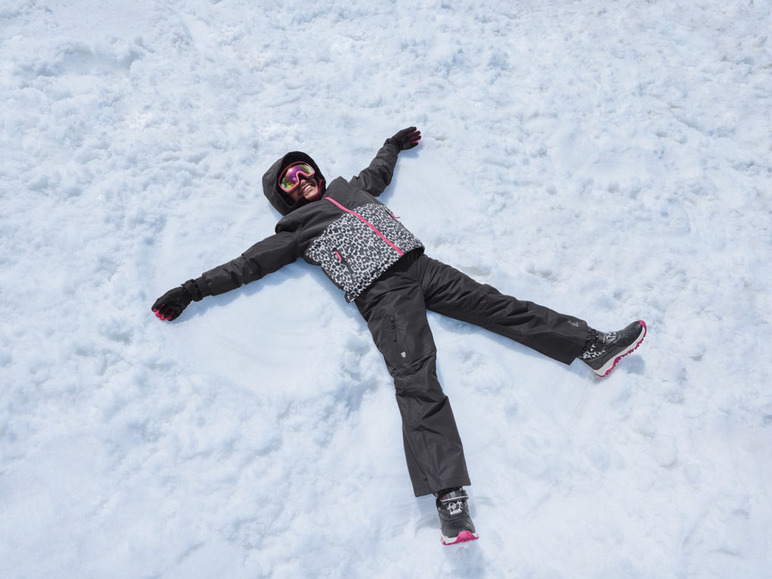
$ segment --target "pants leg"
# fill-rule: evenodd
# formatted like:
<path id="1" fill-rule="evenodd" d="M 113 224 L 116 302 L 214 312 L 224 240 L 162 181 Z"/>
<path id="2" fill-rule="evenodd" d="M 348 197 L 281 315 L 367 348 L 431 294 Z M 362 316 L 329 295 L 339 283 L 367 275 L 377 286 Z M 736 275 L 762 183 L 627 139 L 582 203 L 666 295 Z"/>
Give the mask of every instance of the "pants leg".
<path id="1" fill-rule="evenodd" d="M 357 299 L 356 304 L 366 321 L 395 385 L 397 401 L 403 424 L 403 438 L 408 469 L 415 495 L 420 496 L 446 489 L 470 484 L 462 445 L 449 400 L 443 392 L 436 375 L 436 348 L 426 317 L 426 307 L 416 273 L 414 255 L 402 260 Z"/>
<path id="2" fill-rule="evenodd" d="M 569 364 L 581 354 L 587 337 L 588 327 L 586 322 L 577 318 L 558 313 L 545 307 L 502 294 L 492 286 L 481 284 L 459 271 L 443 263 L 422 255 L 417 259 L 416 264 L 427 309 L 466 322 L 479 326 L 518 342 L 562 363 Z"/>

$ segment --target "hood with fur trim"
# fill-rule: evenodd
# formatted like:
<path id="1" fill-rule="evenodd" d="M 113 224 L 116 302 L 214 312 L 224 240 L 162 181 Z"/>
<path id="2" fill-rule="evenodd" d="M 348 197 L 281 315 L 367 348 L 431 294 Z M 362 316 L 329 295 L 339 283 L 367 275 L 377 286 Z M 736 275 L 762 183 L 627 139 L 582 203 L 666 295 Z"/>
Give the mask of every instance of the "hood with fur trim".
<path id="1" fill-rule="evenodd" d="M 312 158 L 306 153 L 298 151 L 288 153 L 273 164 L 264 175 L 262 182 L 264 194 L 274 208 L 284 216 L 308 203 L 304 198 L 300 198 L 297 202 L 293 202 L 291 198 L 284 192 L 280 188 L 278 184 L 279 177 L 283 169 L 292 163 L 299 161 L 307 162 L 314 168 L 321 192 L 321 197 L 325 194 L 326 181 L 318 166 Z"/>

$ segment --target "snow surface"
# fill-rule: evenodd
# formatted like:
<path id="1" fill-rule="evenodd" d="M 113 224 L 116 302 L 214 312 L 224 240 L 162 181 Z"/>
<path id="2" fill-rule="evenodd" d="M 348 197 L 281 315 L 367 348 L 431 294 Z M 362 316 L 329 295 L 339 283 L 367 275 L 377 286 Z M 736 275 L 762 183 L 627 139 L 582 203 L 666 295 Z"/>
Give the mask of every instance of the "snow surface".
<path id="1" fill-rule="evenodd" d="M 768 343 L 772 305 L 771 247 L 772 21 L 768 0 L 633 1 L 337 0 L 2 0 L 0 7 L 0 377 L 0 577 L 9 578 L 494 577 L 771 577 L 772 568 L 772 376 Z M 260 191 L 263 170 L 287 150 L 303 149 L 316 158 L 328 176 L 351 176 L 367 165 L 385 138 L 413 123 L 425 134 L 421 147 L 403 154 L 385 200 L 435 256 L 504 291 L 583 318 L 600 329 L 614 330 L 641 316 L 651 329 L 642 347 L 602 381 L 579 361 L 567 368 L 486 331 L 432 315 L 441 380 L 454 405 L 472 476 L 471 507 L 481 540 L 461 547 L 442 547 L 432 499 L 412 497 L 391 381 L 356 309 L 315 268 L 300 261 L 240 290 L 194 304 L 174 324 L 157 321 L 149 307 L 162 292 L 232 258 L 273 231 L 277 216 Z"/>

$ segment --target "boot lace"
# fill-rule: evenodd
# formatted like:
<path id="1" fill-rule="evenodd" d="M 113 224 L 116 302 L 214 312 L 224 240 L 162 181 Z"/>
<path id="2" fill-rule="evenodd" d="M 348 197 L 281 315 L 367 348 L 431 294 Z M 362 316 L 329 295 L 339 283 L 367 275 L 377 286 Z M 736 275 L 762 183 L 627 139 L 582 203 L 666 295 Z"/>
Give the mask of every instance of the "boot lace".
<path id="1" fill-rule="evenodd" d="M 588 336 L 583 353 L 580 355 L 580 359 L 585 360 L 592 360 L 598 358 L 606 353 L 608 344 L 615 342 L 617 337 L 617 332 L 612 332 L 604 333 L 591 329 L 588 334 Z"/>

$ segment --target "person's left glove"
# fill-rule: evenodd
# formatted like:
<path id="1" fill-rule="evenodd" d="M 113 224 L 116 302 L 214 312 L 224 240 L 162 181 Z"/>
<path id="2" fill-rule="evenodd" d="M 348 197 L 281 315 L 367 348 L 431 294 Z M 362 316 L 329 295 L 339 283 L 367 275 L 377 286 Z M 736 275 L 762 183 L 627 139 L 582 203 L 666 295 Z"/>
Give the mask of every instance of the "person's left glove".
<path id="1" fill-rule="evenodd" d="M 401 151 L 410 149 L 418 145 L 421 138 L 421 132 L 415 127 L 409 127 L 398 132 L 393 136 L 386 140 L 385 143 L 391 143 L 397 145 Z"/>
<path id="2" fill-rule="evenodd" d="M 181 286 L 174 288 L 163 295 L 154 303 L 151 309 L 159 319 L 166 321 L 172 321 L 178 317 L 192 301 L 200 301 L 204 296 L 195 280 L 189 280 Z"/>

